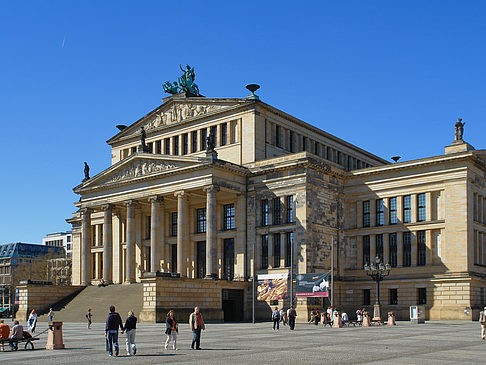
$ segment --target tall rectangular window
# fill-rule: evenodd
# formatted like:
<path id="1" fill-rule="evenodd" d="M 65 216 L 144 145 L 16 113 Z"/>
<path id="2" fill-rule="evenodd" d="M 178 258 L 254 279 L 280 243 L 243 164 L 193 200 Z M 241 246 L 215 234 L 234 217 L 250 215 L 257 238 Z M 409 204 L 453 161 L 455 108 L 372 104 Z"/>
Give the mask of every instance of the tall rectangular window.
<path id="1" fill-rule="evenodd" d="M 206 208 L 200 208 L 196 209 L 196 233 L 205 233 L 206 231 Z"/>
<path id="2" fill-rule="evenodd" d="M 403 222 L 406 223 L 410 223 L 411 221 L 411 196 L 409 195 L 405 195 L 407 196 L 403 196 Z"/>
<path id="3" fill-rule="evenodd" d="M 320 143 L 316 142 L 314 144 L 314 154 L 318 156 L 319 156 L 319 144 Z"/>
<path id="4" fill-rule="evenodd" d="M 191 152 L 193 153 L 197 152 L 198 148 L 197 149 L 198 144 L 197 131 L 195 131 L 191 133 Z"/>
<path id="5" fill-rule="evenodd" d="M 363 292 L 363 305 L 370 305 L 371 296 L 370 289 L 364 289 Z"/>
<path id="6" fill-rule="evenodd" d="M 394 288 L 396 289 L 389 289 L 389 304 L 392 305 L 397 305 L 398 303 L 398 289 Z"/>
<path id="7" fill-rule="evenodd" d="M 411 232 L 404 232 L 403 235 L 403 242 L 402 240 L 403 246 L 403 267 L 407 267 L 411 266 Z"/>
<path id="8" fill-rule="evenodd" d="M 307 137 L 303 136 L 302 137 L 302 151 L 307 151 L 307 147 L 308 141 Z"/>
<path id="9" fill-rule="evenodd" d="M 365 265 L 369 265 L 370 263 L 370 236 L 366 235 L 368 236 L 363 236 L 363 266 Z"/>
<path id="10" fill-rule="evenodd" d="M 263 199 L 261 202 L 261 225 L 263 226 L 267 226 L 269 223 L 269 204 L 267 199 Z"/>
<path id="11" fill-rule="evenodd" d="M 170 218 L 171 216 L 171 229 L 170 234 L 172 237 L 176 237 L 177 235 L 177 212 L 172 212 Z"/>
<path id="12" fill-rule="evenodd" d="M 221 132 L 220 141 L 221 141 L 220 145 L 223 146 L 227 144 L 227 123 L 222 123 L 220 128 Z"/>
<path id="13" fill-rule="evenodd" d="M 363 227 L 370 227 L 370 202 L 369 200 L 367 201 L 363 201 Z"/>
<path id="14" fill-rule="evenodd" d="M 294 221 L 294 203 L 293 196 L 291 195 L 286 197 L 286 219 L 287 223 L 293 223 Z"/>
<path id="15" fill-rule="evenodd" d="M 289 131 L 289 151 L 293 153 L 294 151 L 295 153 L 294 142 L 294 133 L 293 131 Z"/>
<path id="16" fill-rule="evenodd" d="M 389 263 L 391 267 L 397 267 L 397 234 L 392 232 L 389 236 Z"/>
<path id="17" fill-rule="evenodd" d="M 426 235 L 424 230 L 420 230 L 422 231 L 417 231 L 417 264 L 418 266 L 422 266 L 426 265 Z"/>
<path id="18" fill-rule="evenodd" d="M 172 273 L 176 273 L 177 271 L 177 244 L 172 244 L 171 247 L 171 271 Z"/>
<path id="19" fill-rule="evenodd" d="M 211 126 L 209 130 L 210 130 L 210 134 L 214 139 L 214 143 L 215 147 L 217 146 L 217 142 L 218 138 L 217 133 L 217 126 Z"/>
<path id="20" fill-rule="evenodd" d="M 165 149 L 165 153 L 166 155 L 170 155 L 170 138 L 166 138 L 164 139 Z"/>
<path id="21" fill-rule="evenodd" d="M 207 129 L 205 128 L 203 129 L 201 129 L 201 137 L 200 146 L 201 146 L 200 150 L 202 151 L 206 150 L 207 146 Z"/>
<path id="22" fill-rule="evenodd" d="M 173 155 L 179 155 L 179 136 L 174 136 L 173 139 Z"/>
<path id="23" fill-rule="evenodd" d="M 376 256 L 379 257 L 380 261 L 381 262 L 383 263 L 384 262 L 384 258 L 383 241 L 383 234 L 377 234 L 375 238 L 376 238 Z"/>
<path id="24" fill-rule="evenodd" d="M 276 125 L 275 128 L 275 144 L 277 147 L 281 147 L 281 141 L 280 143 L 281 137 L 281 127 L 278 125 Z"/>
<path id="25" fill-rule="evenodd" d="M 287 232 L 286 235 L 286 252 L 285 265 L 286 267 L 290 267 L 291 265 L 291 260 L 292 262 L 291 256 L 293 252 L 293 248 L 294 234 L 293 232 Z"/>
<path id="26" fill-rule="evenodd" d="M 189 153 L 188 138 L 188 134 L 186 133 L 182 135 L 182 154 L 185 155 Z"/>
<path id="27" fill-rule="evenodd" d="M 427 301 L 426 288 L 417 288 L 417 304 L 422 305 L 428 304 L 427 303 Z"/>
<path id="28" fill-rule="evenodd" d="M 145 239 L 150 239 L 151 235 L 151 216 L 146 216 L 145 219 Z"/>
<path id="29" fill-rule="evenodd" d="M 197 278 L 204 278 L 206 275 L 206 242 L 204 241 L 198 241 L 196 244 L 196 272 Z"/>
<path id="30" fill-rule="evenodd" d="M 418 214 L 417 219 L 419 222 L 427 220 L 426 219 L 426 198 L 425 193 L 420 193 L 422 194 L 418 194 L 417 199 L 417 208 Z"/>
<path id="31" fill-rule="evenodd" d="M 375 213 L 376 219 L 376 226 L 382 226 L 384 223 L 384 212 L 383 199 L 377 199 L 376 202 L 376 215 Z"/>
<path id="32" fill-rule="evenodd" d="M 281 222 L 281 202 L 279 197 L 273 199 L 273 223 L 275 225 L 279 225 Z"/>
<path id="33" fill-rule="evenodd" d="M 235 228 L 235 211 L 234 204 L 228 204 L 223 206 L 223 229 L 226 230 L 230 230 Z"/>
<path id="34" fill-rule="evenodd" d="M 392 224 L 396 224 L 398 223 L 397 216 L 397 198 L 395 197 L 393 197 L 389 199 L 389 223 Z"/>
<path id="35" fill-rule="evenodd" d="M 281 257 L 280 255 L 281 251 L 281 237 L 280 233 L 277 233 L 273 235 L 273 267 L 277 268 L 280 267 L 280 263 Z"/>
<path id="36" fill-rule="evenodd" d="M 156 141 L 156 154 L 160 154 L 162 153 L 162 149 L 161 144 L 162 146 L 161 140 L 157 140 L 159 141 Z"/>
<path id="37" fill-rule="evenodd" d="M 268 268 L 268 235 L 264 235 L 260 236 L 262 237 L 261 245 L 262 253 L 261 268 L 264 269 Z"/>

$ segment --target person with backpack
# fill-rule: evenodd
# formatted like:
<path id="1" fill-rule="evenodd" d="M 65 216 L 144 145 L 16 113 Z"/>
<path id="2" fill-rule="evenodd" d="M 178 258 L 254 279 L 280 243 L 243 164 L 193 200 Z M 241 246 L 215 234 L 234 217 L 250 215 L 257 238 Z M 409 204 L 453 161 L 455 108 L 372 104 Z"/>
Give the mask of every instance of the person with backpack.
<path id="1" fill-rule="evenodd" d="M 280 313 L 277 307 L 275 307 L 275 309 L 272 313 L 273 326 L 273 330 L 279 330 L 280 314 Z"/>
<path id="2" fill-rule="evenodd" d="M 294 330 L 295 326 L 295 319 L 297 315 L 297 314 L 293 306 L 294 305 L 291 305 L 287 312 L 287 314 L 290 330 Z"/>

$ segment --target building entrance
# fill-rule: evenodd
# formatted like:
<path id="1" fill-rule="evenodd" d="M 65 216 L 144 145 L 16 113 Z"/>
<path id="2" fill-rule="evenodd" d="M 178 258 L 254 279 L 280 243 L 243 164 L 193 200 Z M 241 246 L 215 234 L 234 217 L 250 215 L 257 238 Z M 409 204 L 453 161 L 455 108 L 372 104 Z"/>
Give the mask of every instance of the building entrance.
<path id="1" fill-rule="evenodd" d="M 222 307 L 224 314 L 224 322 L 236 322 L 244 320 L 244 290 L 234 289 L 222 289 Z"/>

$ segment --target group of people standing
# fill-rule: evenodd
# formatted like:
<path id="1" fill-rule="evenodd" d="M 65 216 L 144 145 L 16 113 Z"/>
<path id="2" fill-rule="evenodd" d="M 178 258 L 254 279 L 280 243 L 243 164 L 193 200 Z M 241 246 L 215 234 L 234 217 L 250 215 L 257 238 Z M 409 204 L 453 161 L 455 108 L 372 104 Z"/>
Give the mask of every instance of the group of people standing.
<path id="1" fill-rule="evenodd" d="M 135 341 L 137 319 L 131 311 L 129 312 L 124 325 L 123 325 L 121 317 L 115 310 L 115 306 L 110 306 L 110 312 L 106 320 L 105 327 L 106 349 L 110 356 L 119 355 L 118 334 L 118 329 L 120 329 L 122 334 L 126 332 L 126 342 L 127 356 L 135 355 L 137 351 Z M 201 335 L 201 331 L 205 329 L 205 323 L 198 307 L 195 307 L 189 318 L 189 324 L 193 333 L 193 339 L 191 345 L 191 349 L 201 350 L 200 343 Z M 179 328 L 179 324 L 175 316 L 175 311 L 171 310 L 167 313 L 166 322 L 166 328 L 165 333 L 167 337 L 165 343 L 166 350 L 172 341 L 172 348 L 177 351 L 177 337 Z M 90 328 L 92 320 L 91 308 L 86 316 L 88 319 L 88 328 Z"/>
<path id="2" fill-rule="evenodd" d="M 279 310 L 277 306 L 272 313 L 273 329 L 274 330 L 278 331 L 280 323 L 281 321 L 284 326 L 288 324 L 290 329 L 290 330 L 294 330 L 295 326 L 295 319 L 297 315 L 297 314 L 293 306 L 292 304 L 286 311 L 283 308 Z"/>

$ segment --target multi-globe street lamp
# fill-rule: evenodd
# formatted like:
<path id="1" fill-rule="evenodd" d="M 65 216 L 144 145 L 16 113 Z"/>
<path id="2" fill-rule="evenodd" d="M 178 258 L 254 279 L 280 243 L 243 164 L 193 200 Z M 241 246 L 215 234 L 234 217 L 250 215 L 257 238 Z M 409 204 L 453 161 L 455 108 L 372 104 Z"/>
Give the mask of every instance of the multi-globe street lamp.
<path id="1" fill-rule="evenodd" d="M 375 259 L 375 263 L 371 263 L 370 265 L 366 264 L 364 266 L 365 271 L 367 275 L 371 277 L 376 283 L 376 302 L 374 306 L 374 312 L 373 321 L 382 321 L 381 314 L 381 308 L 379 296 L 380 296 L 379 286 L 380 282 L 384 279 L 384 277 L 390 275 L 391 266 L 388 264 L 384 264 L 380 262 L 380 258 L 377 256 Z"/>

